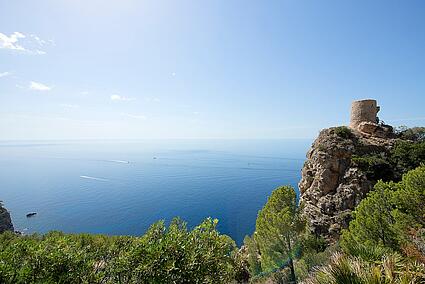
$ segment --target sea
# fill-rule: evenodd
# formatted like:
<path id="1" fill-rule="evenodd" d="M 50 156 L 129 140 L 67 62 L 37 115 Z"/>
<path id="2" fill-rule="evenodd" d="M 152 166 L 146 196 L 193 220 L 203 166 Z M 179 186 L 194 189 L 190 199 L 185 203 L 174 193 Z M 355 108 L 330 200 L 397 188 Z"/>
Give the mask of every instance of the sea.
<path id="1" fill-rule="evenodd" d="M 306 153 L 313 140 L 303 139 L 267 140 L 263 139 L 249 140 L 98 140 L 46 141 L 0 141 L 0 199 L 10 212 L 15 229 L 27 234 L 38 233 L 42 234 L 52 230 L 58 230 L 69 233 L 95 233 L 113 235 L 141 235 L 155 222 L 162 219 L 167 223 L 177 216 L 185 220 L 190 229 L 199 224 L 207 217 L 218 218 L 218 231 L 231 236 L 240 246 L 245 236 L 253 233 L 258 212 L 264 205 L 268 197 L 275 188 L 282 185 L 291 185 L 298 192 L 297 184 L 299 180 Z M 37 212 L 35 216 L 26 218 L 28 212 Z"/>

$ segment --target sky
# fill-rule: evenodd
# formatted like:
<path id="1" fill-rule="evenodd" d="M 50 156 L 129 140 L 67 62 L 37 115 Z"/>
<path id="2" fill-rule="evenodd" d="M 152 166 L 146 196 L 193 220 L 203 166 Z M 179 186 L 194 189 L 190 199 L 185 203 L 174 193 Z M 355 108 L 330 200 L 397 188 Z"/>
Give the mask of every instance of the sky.
<path id="1" fill-rule="evenodd" d="M 425 1 L 361 0 L 281 0 L 277 1 L 197 0 L 162 1 L 122 0 L 0 0 L 0 140 L 205 138 L 230 139 L 314 138 L 321 128 L 348 124 L 351 100 L 375 98 L 381 107 L 380 118 L 392 125 L 425 126 Z"/>

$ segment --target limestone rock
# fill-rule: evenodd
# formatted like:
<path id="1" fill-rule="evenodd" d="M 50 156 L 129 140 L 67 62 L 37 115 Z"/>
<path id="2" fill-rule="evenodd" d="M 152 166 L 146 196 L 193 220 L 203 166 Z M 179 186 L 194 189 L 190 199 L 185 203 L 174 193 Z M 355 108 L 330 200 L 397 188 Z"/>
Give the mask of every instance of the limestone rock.
<path id="1" fill-rule="evenodd" d="M 307 154 L 307 159 L 302 170 L 302 178 L 299 184 L 304 213 L 310 222 L 310 229 L 317 234 L 321 235 L 331 242 L 337 239 L 342 229 L 347 227 L 350 220 L 352 211 L 373 187 L 375 181 L 368 180 L 365 174 L 354 165 L 351 159 L 353 155 L 361 156 L 371 153 L 381 153 L 385 156 L 394 144 L 396 139 L 388 138 L 381 138 L 375 135 L 367 135 L 360 132 L 346 130 L 350 135 L 345 132 L 341 135 L 340 127 L 322 130 Z"/>
<path id="2" fill-rule="evenodd" d="M 392 127 L 388 125 L 384 125 L 370 122 L 362 122 L 357 126 L 357 130 L 364 134 L 382 138 L 392 137 L 394 136 L 393 129 Z"/>

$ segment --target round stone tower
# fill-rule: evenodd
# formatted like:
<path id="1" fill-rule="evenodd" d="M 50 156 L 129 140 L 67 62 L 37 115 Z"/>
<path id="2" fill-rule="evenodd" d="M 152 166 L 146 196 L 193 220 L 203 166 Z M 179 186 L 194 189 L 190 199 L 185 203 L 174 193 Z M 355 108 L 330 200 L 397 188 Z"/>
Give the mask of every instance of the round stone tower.
<path id="1" fill-rule="evenodd" d="M 367 99 L 363 100 L 355 101 L 352 104 L 351 111 L 350 128 L 357 129 L 361 122 L 370 122 L 375 124 L 378 123 L 378 119 L 377 114 L 380 109 L 377 105 L 377 101 L 372 99 Z"/>

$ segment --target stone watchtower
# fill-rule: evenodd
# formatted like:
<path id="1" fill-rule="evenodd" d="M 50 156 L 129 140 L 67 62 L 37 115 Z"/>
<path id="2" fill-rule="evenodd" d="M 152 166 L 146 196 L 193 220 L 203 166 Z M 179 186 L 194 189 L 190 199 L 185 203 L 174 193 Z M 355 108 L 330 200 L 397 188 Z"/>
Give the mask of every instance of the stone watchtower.
<path id="1" fill-rule="evenodd" d="M 363 122 L 378 123 L 379 121 L 377 115 L 381 107 L 377 106 L 377 101 L 372 99 L 364 99 L 366 100 L 353 101 L 351 109 L 350 128 L 357 129 L 359 125 Z"/>
<path id="2" fill-rule="evenodd" d="M 372 99 L 364 99 L 366 100 L 353 101 L 351 109 L 350 128 L 361 133 L 366 135 L 384 138 L 391 137 L 393 134 L 393 129 L 391 126 L 380 123 L 377 114 L 381 108 L 377 105 L 377 101 Z"/>

